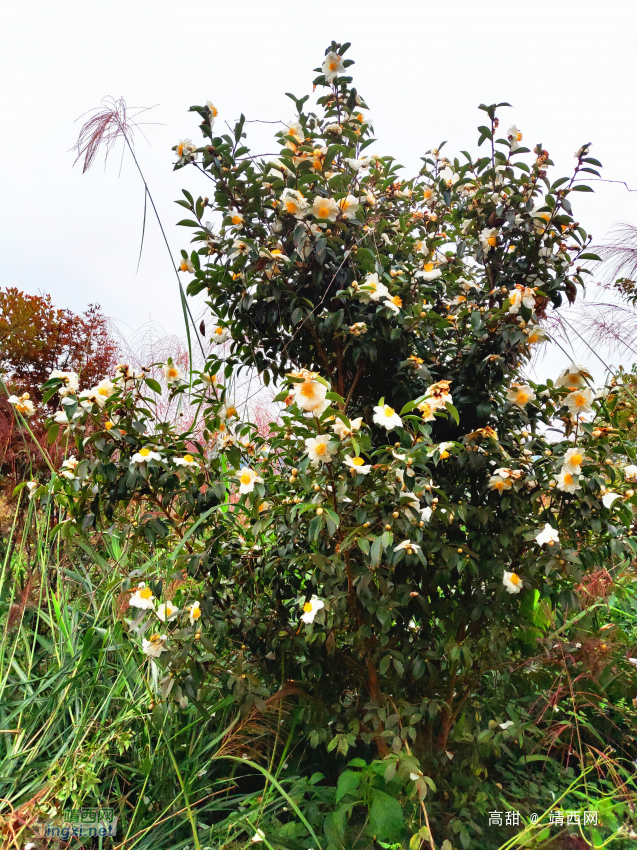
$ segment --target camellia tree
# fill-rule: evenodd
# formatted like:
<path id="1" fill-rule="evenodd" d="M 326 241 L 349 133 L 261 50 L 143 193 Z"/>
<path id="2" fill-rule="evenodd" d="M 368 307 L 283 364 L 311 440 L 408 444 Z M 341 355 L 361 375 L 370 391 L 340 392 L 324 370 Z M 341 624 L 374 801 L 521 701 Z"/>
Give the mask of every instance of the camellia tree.
<path id="1" fill-rule="evenodd" d="M 178 142 L 176 168 L 194 168 L 210 184 L 209 198 L 183 193 L 195 247 L 178 261 L 191 294 L 206 291 L 215 323 L 211 338 L 230 349 L 226 357 L 210 357 L 203 372 L 184 376 L 170 361 L 164 366 L 171 391 L 198 410 L 195 423 L 186 434 L 153 419 L 150 399 L 160 385 L 125 366 L 80 399 L 62 374 L 47 382 L 49 397 L 60 391 L 77 450 L 48 488 L 67 513 L 60 533 L 118 530 L 132 545 L 163 551 L 162 572 L 124 581 L 132 594 L 126 617 L 129 634 L 159 669 L 159 700 L 205 712 L 206 692 L 212 685 L 232 691 L 245 712 L 262 711 L 275 692 L 298 707 L 292 737 L 311 746 L 305 762 L 339 779 L 334 810 L 324 824 L 330 846 L 346 846 L 347 826 L 362 799 L 369 813 L 355 833 L 384 840 L 400 839 L 406 820 L 420 829 L 411 847 L 459 835 L 464 846 L 492 847 L 474 819 L 499 801 L 483 788 L 485 778 L 504 777 L 521 753 L 531 753 L 541 736 L 524 689 L 543 699 L 536 644 L 581 615 L 576 588 L 599 568 L 629 562 L 637 548 L 630 534 L 637 477 L 634 447 L 622 440 L 614 393 L 594 391 L 588 370 L 575 364 L 540 386 L 521 377 L 534 348 L 548 339 L 540 320 L 583 285 L 589 239 L 570 208 L 584 175 L 600 165 L 581 147 L 571 176 L 549 179 L 550 156 L 540 145 L 529 151 L 516 127 L 500 133 L 497 106 L 484 106 L 477 154 L 446 158 L 441 148 L 427 152 L 418 175 L 405 180 L 392 156 L 375 154 L 368 108 L 349 77 L 348 45 L 332 44 L 313 84 L 320 90 L 315 105 L 291 95 L 297 113 L 277 134 L 281 154 L 270 162 L 253 157 L 246 144 L 243 115 L 231 133 L 216 134 L 214 104 L 191 107 L 200 116 L 204 143 Z M 264 383 L 275 383 L 282 410 L 266 436 L 239 418 L 228 386 L 241 369 L 256 369 Z M 634 697 L 627 660 L 613 677 L 618 700 Z M 542 791 L 522 792 L 514 782 L 505 798 L 527 811 Z"/>

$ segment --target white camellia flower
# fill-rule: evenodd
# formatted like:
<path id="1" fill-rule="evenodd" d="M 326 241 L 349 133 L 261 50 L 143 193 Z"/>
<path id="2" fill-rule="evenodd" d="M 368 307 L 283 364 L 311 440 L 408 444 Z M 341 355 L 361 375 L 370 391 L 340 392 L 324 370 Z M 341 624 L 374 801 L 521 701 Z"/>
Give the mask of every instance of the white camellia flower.
<path id="1" fill-rule="evenodd" d="M 202 382 L 208 387 L 218 387 L 221 389 L 222 387 L 219 383 L 219 378 L 218 374 L 210 374 L 203 371 L 200 375 Z"/>
<path id="2" fill-rule="evenodd" d="M 355 158 L 346 158 L 345 161 L 353 171 L 357 172 L 363 169 L 367 169 L 374 160 L 373 157 L 361 157 L 357 159 Z"/>
<path id="3" fill-rule="evenodd" d="M 433 513 L 433 509 L 429 506 L 427 506 L 420 511 L 421 519 L 424 522 L 429 522 Z"/>
<path id="4" fill-rule="evenodd" d="M 617 499 L 621 499 L 620 494 L 613 492 L 606 492 L 602 497 L 602 502 L 605 508 L 611 509 L 614 503 Z"/>
<path id="5" fill-rule="evenodd" d="M 518 129 L 515 125 L 512 125 L 507 132 L 507 135 L 510 142 L 510 148 L 511 152 L 518 150 L 521 146 L 520 144 L 522 140 L 523 135 Z"/>
<path id="6" fill-rule="evenodd" d="M 233 242 L 231 252 L 228 258 L 230 262 L 237 258 L 242 256 L 246 256 L 249 250 L 249 246 L 246 242 L 237 239 Z"/>
<path id="7" fill-rule="evenodd" d="M 24 393 L 19 397 L 12 395 L 8 398 L 8 402 L 15 407 L 16 411 L 27 417 L 35 416 L 36 410 L 34 405 L 30 398 L 29 393 Z"/>
<path id="8" fill-rule="evenodd" d="M 149 610 L 154 608 L 156 599 L 153 595 L 151 588 L 147 586 L 144 582 L 140 582 L 134 592 L 129 601 L 129 606 L 138 608 L 144 610 Z"/>
<path id="9" fill-rule="evenodd" d="M 201 618 L 201 609 L 199 600 L 194 602 L 195 603 L 190 603 L 185 609 L 188 613 L 191 625 L 195 625 L 193 624 Z"/>
<path id="10" fill-rule="evenodd" d="M 530 344 L 541 344 L 550 340 L 550 337 L 546 331 L 538 325 L 536 325 L 531 328 L 527 337 L 527 342 Z"/>
<path id="11" fill-rule="evenodd" d="M 301 220 L 307 213 L 309 206 L 307 201 L 302 194 L 302 193 L 293 189 L 287 188 L 281 193 L 280 203 L 284 211 Z"/>
<path id="12" fill-rule="evenodd" d="M 378 273 L 368 273 L 361 285 L 360 290 L 360 297 L 364 304 L 370 301 L 378 302 L 381 298 L 389 298 L 389 289 L 378 279 Z"/>
<path id="13" fill-rule="evenodd" d="M 180 458 L 174 458 L 173 462 L 176 466 L 187 467 L 198 467 L 198 463 L 195 459 L 191 454 L 186 454 Z"/>
<path id="14" fill-rule="evenodd" d="M 196 148 L 191 139 L 181 139 L 176 146 L 176 152 L 180 162 L 186 162 L 195 157 Z"/>
<path id="15" fill-rule="evenodd" d="M 626 481 L 631 482 L 637 483 L 637 465 L 632 464 L 624 467 L 623 471 Z"/>
<path id="16" fill-rule="evenodd" d="M 453 402 L 452 396 L 449 391 L 450 387 L 450 381 L 443 380 L 430 385 L 426 389 L 424 402 L 418 405 L 418 408 L 421 409 L 421 405 L 428 404 L 432 410 L 444 410 L 447 403 L 452 404 Z"/>
<path id="17" fill-rule="evenodd" d="M 445 181 L 447 188 L 450 189 L 458 182 L 460 178 L 459 174 L 455 173 L 448 165 L 439 173 L 439 178 Z"/>
<path id="18" fill-rule="evenodd" d="M 91 410 L 94 403 L 97 403 L 96 395 L 93 389 L 85 389 L 79 393 L 78 398 L 80 406 L 85 410 Z"/>
<path id="19" fill-rule="evenodd" d="M 63 381 L 63 386 L 60 387 L 58 391 L 59 395 L 63 397 L 69 394 L 75 394 L 79 386 L 79 378 L 77 374 L 78 373 L 61 371 L 56 369 L 51 372 L 49 376 L 49 379 L 57 378 Z"/>
<path id="20" fill-rule="evenodd" d="M 130 365 L 126 364 L 117 364 L 115 368 L 115 375 L 113 379 L 115 383 L 122 382 L 126 388 L 133 385 L 135 380 L 143 378 L 143 373 L 136 373 Z"/>
<path id="21" fill-rule="evenodd" d="M 156 612 L 158 618 L 163 622 L 169 622 L 176 618 L 181 611 L 173 605 L 172 601 L 169 600 L 164 603 L 160 604 Z"/>
<path id="22" fill-rule="evenodd" d="M 221 344 L 226 342 L 230 337 L 230 333 L 229 329 L 221 326 L 216 326 L 213 331 L 211 339 L 214 344 Z"/>
<path id="23" fill-rule="evenodd" d="M 189 258 L 185 257 L 180 257 L 178 264 L 178 271 L 185 272 L 194 273 L 195 270 L 192 262 Z"/>
<path id="24" fill-rule="evenodd" d="M 78 459 L 72 456 L 62 462 L 61 468 L 60 475 L 68 479 L 69 480 L 73 480 L 75 477 L 75 470 L 79 463 Z"/>
<path id="25" fill-rule="evenodd" d="M 356 473 L 365 475 L 369 473 L 372 467 L 371 464 L 365 464 L 364 460 L 360 457 L 346 456 L 344 460 L 345 465 L 351 468 Z"/>
<path id="26" fill-rule="evenodd" d="M 562 469 L 573 474 L 581 474 L 581 467 L 585 459 L 583 451 L 578 448 L 572 448 L 567 450 L 563 458 L 563 465 Z"/>
<path id="27" fill-rule="evenodd" d="M 318 220 L 334 222 L 339 214 L 339 207 L 336 201 L 332 198 L 325 198 L 317 196 L 309 210 L 310 213 L 315 216 Z"/>
<path id="28" fill-rule="evenodd" d="M 232 225 L 238 229 L 242 229 L 244 222 L 244 216 L 239 212 L 236 209 L 232 209 L 229 213 L 230 220 Z"/>
<path id="29" fill-rule="evenodd" d="M 162 459 L 161 455 L 147 447 L 145 447 L 131 457 L 131 464 L 142 464 L 151 461 L 161 461 Z"/>
<path id="30" fill-rule="evenodd" d="M 343 440 L 351 436 L 354 431 L 358 431 L 360 429 L 362 422 L 362 417 L 359 417 L 353 420 L 350 420 L 350 427 L 348 428 L 342 420 L 337 417 L 332 424 L 332 428 L 336 435 L 342 440 Z"/>
<path id="31" fill-rule="evenodd" d="M 80 404 L 84 408 L 90 410 L 95 402 L 101 410 L 104 407 L 108 398 L 110 397 L 116 388 L 116 385 L 108 379 L 104 379 L 97 385 L 90 389 L 83 390 L 79 395 Z"/>
<path id="32" fill-rule="evenodd" d="M 502 495 L 505 490 L 510 490 L 513 485 L 513 480 L 508 477 L 504 477 L 498 474 L 493 474 L 489 480 L 488 485 L 491 490 L 497 490 Z"/>
<path id="33" fill-rule="evenodd" d="M 333 457 L 328 445 L 331 436 L 327 434 L 323 434 L 316 437 L 309 437 L 305 439 L 306 451 L 308 455 L 310 462 L 313 467 L 317 467 L 321 463 L 329 463 Z"/>
<path id="34" fill-rule="evenodd" d="M 535 538 L 536 543 L 540 546 L 546 544 L 550 546 L 554 545 L 555 543 L 559 543 L 559 534 L 557 530 L 552 527 L 549 523 L 546 523 L 543 530 L 538 533 Z"/>
<path id="35" fill-rule="evenodd" d="M 424 422 L 435 420 L 435 410 L 437 409 L 432 403 L 432 399 L 426 399 L 419 403 L 417 407 L 421 414 Z"/>
<path id="36" fill-rule="evenodd" d="M 591 379 L 592 376 L 585 366 L 572 362 L 567 368 L 562 371 L 555 382 L 555 387 L 565 387 L 572 390 L 585 388 L 587 385 L 587 379 Z"/>
<path id="37" fill-rule="evenodd" d="M 397 295 L 383 300 L 383 305 L 391 310 L 395 315 L 399 314 L 403 304 L 402 299 Z"/>
<path id="38" fill-rule="evenodd" d="M 373 419 L 374 423 L 378 424 L 390 431 L 402 426 L 402 421 L 400 417 L 393 408 L 386 404 L 383 405 L 375 406 Z"/>
<path id="39" fill-rule="evenodd" d="M 341 56 L 334 52 L 328 52 L 322 65 L 322 71 L 328 83 L 332 83 L 339 74 L 345 73 L 345 68 L 343 65 Z"/>
<path id="40" fill-rule="evenodd" d="M 107 399 L 112 395 L 116 388 L 115 384 L 107 378 L 103 378 L 92 390 L 95 394 L 97 403 L 101 409 L 104 406 Z"/>
<path id="41" fill-rule="evenodd" d="M 299 145 L 305 140 L 305 136 L 302 125 L 298 122 L 294 121 L 286 122 L 286 130 L 285 135 L 292 136 Z"/>
<path id="42" fill-rule="evenodd" d="M 579 484 L 577 475 L 563 468 L 557 477 L 557 487 L 560 491 L 572 494 L 581 488 L 581 484 Z"/>
<path id="43" fill-rule="evenodd" d="M 359 200 L 350 194 L 349 194 L 344 198 L 340 199 L 338 203 L 342 216 L 347 219 L 352 220 L 356 218 L 356 214 L 359 208 Z"/>
<path id="44" fill-rule="evenodd" d="M 535 400 L 536 396 L 533 390 L 529 385 L 514 383 L 507 392 L 507 400 L 518 407 L 522 408 L 527 404 Z"/>
<path id="45" fill-rule="evenodd" d="M 497 238 L 498 232 L 497 228 L 483 228 L 479 235 L 479 237 L 484 253 L 486 254 L 497 245 Z"/>
<path id="46" fill-rule="evenodd" d="M 309 624 L 313 623 L 315 617 L 319 610 L 323 609 L 325 605 L 324 601 L 317 596 L 313 595 L 310 600 L 302 604 L 303 613 L 300 618 L 304 623 Z"/>
<path id="47" fill-rule="evenodd" d="M 592 413 L 592 409 L 591 405 L 593 400 L 593 393 L 591 388 L 588 388 L 575 390 L 566 397 L 565 402 L 572 417 L 577 418 Z"/>
<path id="48" fill-rule="evenodd" d="M 438 446 L 434 446 L 429 450 L 433 454 L 437 451 L 439 454 L 440 459 L 447 459 L 450 455 L 449 448 L 453 447 L 453 443 L 449 441 L 444 441 L 437 445 Z"/>
<path id="49" fill-rule="evenodd" d="M 263 479 L 252 469 L 248 467 L 243 467 L 239 474 L 239 480 L 240 484 L 239 491 L 240 494 L 246 494 L 251 493 L 254 489 L 255 483 L 263 483 Z"/>
<path id="50" fill-rule="evenodd" d="M 420 278 L 426 281 L 432 281 L 441 277 L 442 273 L 440 269 L 435 267 L 433 262 L 426 262 L 424 265 L 422 270 L 416 272 L 415 277 Z"/>
<path id="51" fill-rule="evenodd" d="M 222 408 L 221 407 L 217 414 L 222 422 L 229 418 L 238 416 L 238 413 L 235 404 L 234 400 L 227 398 Z"/>
<path id="52" fill-rule="evenodd" d="M 413 554 L 417 550 L 421 548 L 419 545 L 407 539 L 395 547 L 394 548 L 394 552 L 397 552 L 405 550 L 407 554 Z"/>
<path id="53" fill-rule="evenodd" d="M 169 386 L 178 381 L 182 378 L 182 372 L 173 362 L 167 363 L 162 367 L 162 369 L 166 382 Z"/>
<path id="54" fill-rule="evenodd" d="M 144 638 L 142 640 L 142 647 L 144 654 L 151 658 L 155 658 L 160 656 L 162 652 L 166 651 L 165 642 L 168 639 L 166 635 L 153 634 L 148 640 Z"/>
<path id="55" fill-rule="evenodd" d="M 503 583 L 508 593 L 512 594 L 516 594 L 521 591 L 523 586 L 522 579 L 514 572 L 505 571 L 503 577 Z"/>
<path id="56" fill-rule="evenodd" d="M 319 381 L 315 380 L 314 373 L 306 372 L 302 382 L 293 384 L 292 389 L 292 394 L 296 403 L 300 408 L 319 416 L 329 405 L 329 401 L 325 398 L 328 390 L 327 386 Z"/>
<path id="57" fill-rule="evenodd" d="M 536 293 L 531 287 L 524 287 L 517 285 L 514 290 L 510 292 L 509 297 L 510 306 L 507 313 L 514 314 L 518 314 L 522 305 L 532 311 L 535 311 L 535 305 Z"/>

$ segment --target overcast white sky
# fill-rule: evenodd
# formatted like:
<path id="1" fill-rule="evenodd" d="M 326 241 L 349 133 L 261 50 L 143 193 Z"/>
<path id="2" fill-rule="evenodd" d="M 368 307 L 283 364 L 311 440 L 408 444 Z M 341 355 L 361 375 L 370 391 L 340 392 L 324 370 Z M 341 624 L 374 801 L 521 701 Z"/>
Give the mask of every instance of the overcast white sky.
<path id="1" fill-rule="evenodd" d="M 188 232 L 173 225 L 181 217 L 174 202 L 183 186 L 196 194 L 210 191 L 192 170 L 172 173 L 173 145 L 180 136 L 198 139 L 197 116 L 187 112 L 189 105 L 212 99 L 220 110 L 220 120 L 234 121 L 243 110 L 248 119 L 289 120 L 293 105 L 283 92 L 306 93 L 329 40 L 351 41 L 356 85 L 371 107 L 380 153 L 392 153 L 409 169 L 416 169 L 420 155 L 446 138 L 448 153 L 475 146 L 479 102 L 509 101 L 514 107 L 502 115 L 503 122 L 518 124 L 529 147 L 540 140 L 556 162 L 555 177 L 572 170 L 574 151 L 584 142 L 593 141 L 592 155 L 604 162 L 604 175 L 637 188 L 635 52 L 637 5 L 626 0 L 566 0 L 545 4 L 472 0 L 315 3 L 248 0 L 221 3 L 216 0 L 25 0 L 5 5 L 0 40 L 0 89 L 5 119 L 1 136 L 0 285 L 15 285 L 29 293 L 50 292 L 56 304 L 79 311 L 98 301 L 109 316 L 134 329 L 151 317 L 170 332 L 183 332 L 176 282 L 154 223 L 149 219 L 141 269 L 136 273 L 142 222 L 143 189 L 129 157 L 111 159 L 105 171 L 100 161 L 84 176 L 70 152 L 81 124 L 73 122 L 107 95 L 123 96 L 131 107 L 159 104 L 146 118 L 159 124 L 144 128 L 150 145 L 139 136 L 136 148 L 165 225 L 174 254 L 187 245 Z M 600 241 L 615 221 L 637 222 L 637 196 L 617 184 L 598 183 L 595 194 L 578 196 L 575 216 Z M 270 127 L 249 124 L 255 154 L 277 150 L 266 142 Z M 545 359 L 539 371 L 549 375 L 563 360 L 559 352 Z"/>

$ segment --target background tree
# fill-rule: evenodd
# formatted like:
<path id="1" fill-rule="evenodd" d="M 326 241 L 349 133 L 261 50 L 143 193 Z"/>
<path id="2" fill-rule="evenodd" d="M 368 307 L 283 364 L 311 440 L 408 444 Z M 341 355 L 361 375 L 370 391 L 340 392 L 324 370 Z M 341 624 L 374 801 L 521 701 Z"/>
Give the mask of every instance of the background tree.
<path id="1" fill-rule="evenodd" d="M 82 388 L 96 382 L 113 370 L 118 351 L 108 327 L 108 322 L 98 305 L 92 305 L 80 316 L 67 309 L 55 308 L 49 295 L 28 295 L 13 287 L 0 290 L 0 368 L 5 384 L 12 389 L 37 393 L 54 369 L 78 372 Z"/>
<path id="2" fill-rule="evenodd" d="M 54 369 L 78 372 L 81 389 L 97 382 L 112 370 L 116 362 L 117 348 L 109 329 L 108 321 L 97 305 L 92 305 L 81 315 L 54 306 L 49 295 L 28 295 L 13 287 L 0 289 L 0 376 L 9 394 L 27 392 L 39 409 L 42 396 L 41 388 Z M 34 478 L 46 468 L 43 453 L 49 451 L 58 454 L 55 447 L 46 449 L 46 435 L 39 414 L 30 421 L 30 431 L 18 425 L 5 395 L 0 396 L 0 479 L 7 494 L 23 476 Z"/>

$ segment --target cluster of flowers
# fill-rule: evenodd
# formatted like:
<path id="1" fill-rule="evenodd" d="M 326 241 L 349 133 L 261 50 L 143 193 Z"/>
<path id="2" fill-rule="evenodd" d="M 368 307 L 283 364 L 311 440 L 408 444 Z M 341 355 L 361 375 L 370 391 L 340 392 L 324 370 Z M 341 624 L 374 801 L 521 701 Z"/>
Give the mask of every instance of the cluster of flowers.
<path id="1" fill-rule="evenodd" d="M 347 290 L 362 306 L 377 305 L 396 316 L 427 315 L 421 310 L 427 299 L 413 296 L 419 283 L 430 286 L 442 277 L 434 298 L 448 309 L 451 320 L 458 311 L 475 309 L 488 314 L 495 295 L 508 297 L 503 312 L 516 321 L 528 344 L 543 343 L 549 338 L 538 322 L 536 308 L 547 301 L 542 287 L 572 266 L 572 252 L 581 253 L 582 244 L 567 245 L 562 237 L 573 229 L 554 222 L 558 211 L 546 206 L 535 177 L 521 188 L 515 181 L 511 164 L 504 160 L 496 168 L 497 192 L 486 191 L 474 168 L 451 163 L 434 150 L 436 166 L 432 172 L 423 169 L 426 180 L 388 186 L 382 177 L 391 160 L 385 157 L 332 155 L 326 168 L 327 146 L 319 143 L 321 138 L 352 127 L 361 140 L 370 130 L 370 120 L 359 107 L 350 108 L 336 91 L 331 102 L 343 117 L 341 125 L 327 124 L 314 113 L 289 122 L 281 133 L 282 157 L 264 165 L 259 179 L 270 198 L 264 198 L 265 211 L 271 210 L 268 238 L 262 239 L 262 225 L 251 222 L 249 212 L 236 208 L 244 202 L 237 197 L 225 215 L 219 239 L 206 221 L 204 238 L 215 240 L 219 262 L 230 263 L 234 278 L 255 284 L 282 274 L 289 283 L 318 247 L 318 240 L 335 236 L 330 225 L 339 224 L 338 236 L 346 224 L 354 225 L 355 251 L 368 240 L 374 252 L 380 242 L 387 251 L 400 234 L 401 249 L 390 272 L 372 271 L 362 281 L 354 281 Z M 489 289 L 480 268 L 465 264 L 465 277 L 458 275 L 457 258 L 448 246 L 472 235 L 481 217 L 495 206 L 503 223 L 474 232 L 483 259 L 498 247 L 509 253 L 515 252 L 514 230 L 537 237 L 541 244 L 538 271 L 525 277 L 528 283 Z M 308 161 L 318 183 L 315 193 L 308 196 L 300 167 Z M 448 221 L 445 211 L 450 205 L 466 210 L 460 233 Z M 330 180 L 337 174 L 345 176 L 351 185 L 333 196 L 329 194 Z M 371 329 L 368 316 L 364 320 L 348 324 L 351 335 L 361 337 Z M 521 131 L 511 126 L 507 136 L 511 155 L 520 150 Z M 229 339 L 229 330 L 219 325 L 212 336 L 217 343 Z M 186 273 L 196 269 L 184 251 L 179 268 Z M 288 185 L 296 180 L 304 183 L 303 189 Z M 542 167 L 549 155 L 540 156 Z"/>
<path id="2" fill-rule="evenodd" d="M 327 421 L 330 431 L 305 438 L 305 452 L 312 470 L 339 459 L 350 470 L 352 476 L 367 476 L 375 467 L 358 453 L 348 453 L 342 450 L 342 442 L 355 435 L 363 426 L 361 417 L 351 421 L 331 415 Z M 593 401 L 607 397 L 607 389 L 595 392 L 585 384 L 592 378 L 585 367 L 573 363 L 560 374 L 554 386 L 559 406 L 564 403 L 575 425 L 594 412 Z M 286 401 L 287 405 L 296 404 L 299 409 L 318 419 L 327 410 L 329 385 L 321 376 L 308 370 L 291 373 L 292 389 Z M 489 477 L 488 489 L 504 494 L 523 483 L 532 490 L 539 485 L 534 466 L 542 467 L 552 452 L 548 449 L 538 456 L 523 447 L 518 468 L 497 467 Z M 586 462 L 585 452 L 577 443 L 557 456 L 559 475 L 547 485 L 570 495 L 581 488 L 582 465 Z M 413 402 L 425 421 L 430 421 L 453 404 L 449 381 L 439 381 L 429 386 L 423 397 Z M 407 514 L 420 519 L 420 526 L 430 521 L 438 499 L 423 508 L 416 493 L 409 491 L 399 493 Z M 400 414 L 382 400 L 374 409 L 373 422 L 389 431 L 406 427 Z M 507 399 L 511 404 L 521 408 L 538 399 L 531 385 L 515 383 L 507 390 Z M 559 531 L 549 521 L 531 537 L 539 547 L 560 547 Z M 428 446 L 428 455 L 443 461 L 460 448 L 458 443 L 445 442 Z M 308 601 L 302 600 L 303 622 L 310 623 L 326 603 L 322 598 L 314 596 Z M 503 585 L 510 594 L 518 594 L 524 587 L 524 580 L 516 571 L 504 570 Z M 609 510 L 623 494 L 602 487 L 601 504 Z M 419 544 L 405 539 L 392 550 L 413 556 L 421 548 Z M 241 489 L 240 493 L 249 493 L 261 479 L 253 469 L 243 469 L 248 486 Z M 625 482 L 637 482 L 637 465 L 629 464 L 622 468 Z M 404 491 L 404 474 L 415 475 L 409 461 L 405 470 L 396 468 L 396 477 Z M 487 427 L 480 435 L 498 440 L 496 432 Z M 392 458 L 403 462 L 407 455 L 393 449 Z M 544 390 L 540 395 L 553 401 L 550 390 Z M 623 496 L 630 499 L 635 491 L 628 489 Z M 564 390 L 570 391 L 564 398 Z M 292 470 L 294 482 L 296 470 Z M 323 513 L 320 506 L 316 512 Z"/>
<path id="3" fill-rule="evenodd" d="M 145 611 L 149 611 L 164 625 L 178 619 L 180 615 L 188 619 L 191 625 L 198 628 L 201 612 L 200 601 L 190 602 L 182 610 L 174 606 L 171 600 L 159 604 L 151 589 L 144 582 L 140 582 L 134 590 L 129 600 L 129 606 Z M 158 658 L 167 648 L 168 635 L 159 633 L 152 634 L 148 639 L 144 638 L 142 642 L 142 651 L 151 658 Z"/>

